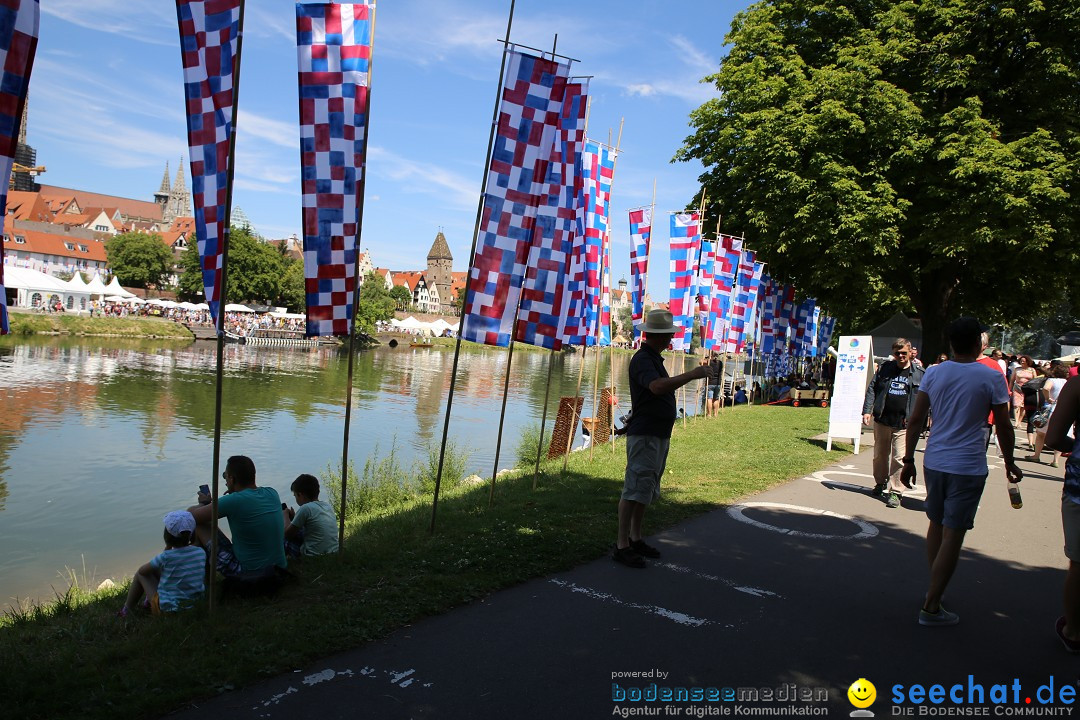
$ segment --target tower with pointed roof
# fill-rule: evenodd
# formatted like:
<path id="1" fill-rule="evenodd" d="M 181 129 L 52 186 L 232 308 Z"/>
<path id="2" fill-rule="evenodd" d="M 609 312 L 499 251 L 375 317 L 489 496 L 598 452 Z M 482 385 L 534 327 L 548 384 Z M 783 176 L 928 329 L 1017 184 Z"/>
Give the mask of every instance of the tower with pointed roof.
<path id="1" fill-rule="evenodd" d="M 443 232 L 440 230 L 437 234 L 427 256 L 427 277 L 429 284 L 437 287 L 439 296 L 444 307 L 451 304 L 452 266 L 452 255 Z"/>
<path id="2" fill-rule="evenodd" d="M 167 161 L 159 190 L 154 193 L 154 201 L 161 209 L 163 219 L 166 214 L 171 190 L 170 187 L 169 166 Z"/>
<path id="3" fill-rule="evenodd" d="M 163 214 L 163 222 L 170 223 L 177 217 L 192 216 L 191 205 L 191 196 L 186 187 L 183 158 L 181 158 L 175 180 L 169 193 L 167 205 Z"/>

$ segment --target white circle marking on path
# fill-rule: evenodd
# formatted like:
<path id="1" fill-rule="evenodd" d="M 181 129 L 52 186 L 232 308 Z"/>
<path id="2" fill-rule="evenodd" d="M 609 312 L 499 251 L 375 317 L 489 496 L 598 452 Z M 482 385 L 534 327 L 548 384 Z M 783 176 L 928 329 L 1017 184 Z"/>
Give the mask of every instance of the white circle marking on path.
<path id="1" fill-rule="evenodd" d="M 737 505 L 730 506 L 727 511 L 732 518 L 759 528 L 792 536 L 813 539 L 829 539 L 856 540 L 878 536 L 878 529 L 872 524 L 854 517 L 840 514 L 830 511 L 810 507 L 779 503 L 765 502 L 749 502 Z M 853 535 L 841 535 L 804 532 L 772 525 L 755 520 L 746 516 L 745 511 L 752 508 L 771 508 L 797 511 L 830 517 L 848 521 L 858 526 L 861 530 Z"/>

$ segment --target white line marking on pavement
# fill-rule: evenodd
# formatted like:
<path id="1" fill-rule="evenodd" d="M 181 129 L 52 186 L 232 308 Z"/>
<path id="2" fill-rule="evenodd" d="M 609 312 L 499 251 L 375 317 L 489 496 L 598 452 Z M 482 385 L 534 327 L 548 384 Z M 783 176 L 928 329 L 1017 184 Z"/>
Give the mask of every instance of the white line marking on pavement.
<path id="1" fill-rule="evenodd" d="M 580 586 L 571 582 L 550 578 L 550 582 L 595 600 L 611 603 L 647 612 L 686 626 L 699 627 L 706 625 L 721 625 L 722 623 L 706 619 L 694 617 L 687 614 L 652 605 L 628 602 L 621 599 L 614 595 L 590 588 Z M 725 627 L 734 627 L 732 624 Z"/>
<path id="2" fill-rule="evenodd" d="M 868 474 L 851 472 L 845 472 L 837 470 L 821 470 L 803 478 L 804 479 L 823 484 L 827 483 L 831 485 L 844 487 L 848 489 L 859 490 L 868 494 L 872 491 L 872 486 L 849 483 L 837 480 L 833 480 L 828 477 L 830 475 L 838 475 L 851 476 L 873 480 L 873 476 Z M 925 491 L 921 489 L 921 484 L 904 492 L 904 496 L 921 497 L 925 495 Z"/>
<path id="3" fill-rule="evenodd" d="M 302 685 L 309 687 L 326 682 L 362 676 L 377 680 L 381 676 L 388 680 L 391 684 L 405 689 L 419 680 L 415 677 L 416 669 L 410 669 L 401 671 L 393 670 L 379 670 L 370 666 L 366 666 L 354 673 L 352 669 L 337 670 L 327 669 L 307 675 L 302 680 Z M 277 705 L 288 695 L 301 692 L 298 688 L 290 686 L 283 692 L 274 695 L 260 703 L 262 708 L 267 708 L 272 705 Z M 421 687 L 430 688 L 433 683 L 420 683 Z M 260 704 L 256 704 L 251 710 L 260 710 Z M 268 714 L 261 717 L 269 717 Z"/>
<path id="4" fill-rule="evenodd" d="M 774 597 L 780 599 L 784 598 L 777 593 L 754 587 L 739 585 L 733 581 L 713 575 L 698 572 L 686 567 L 670 563 L 655 563 L 653 564 L 676 572 L 693 575 L 699 578 L 705 579 L 721 583 L 737 591 L 752 595 L 756 597 Z"/>
<path id="5" fill-rule="evenodd" d="M 787 504 L 766 502 L 751 502 L 732 506 L 726 510 L 732 518 L 759 528 L 792 536 L 813 539 L 827 539 L 856 540 L 878 536 L 878 529 L 873 525 L 865 521 L 853 517 L 815 508 Z M 744 514 L 746 510 L 753 508 L 770 508 L 795 511 L 836 518 L 848 521 L 860 527 L 860 532 L 853 535 L 841 535 L 804 532 L 776 526 L 765 523 L 749 518 Z"/>

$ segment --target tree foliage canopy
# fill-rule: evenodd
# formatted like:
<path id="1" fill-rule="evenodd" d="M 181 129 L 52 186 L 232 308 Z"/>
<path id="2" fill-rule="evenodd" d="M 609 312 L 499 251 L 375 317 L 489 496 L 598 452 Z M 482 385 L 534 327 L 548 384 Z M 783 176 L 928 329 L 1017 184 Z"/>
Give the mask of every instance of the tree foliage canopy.
<path id="1" fill-rule="evenodd" d="M 106 242 L 105 248 L 109 266 L 122 285 L 144 288 L 151 287 L 160 288 L 171 273 L 173 264 L 173 253 L 159 235 L 139 232 L 129 232 L 116 235 Z"/>
<path id="2" fill-rule="evenodd" d="M 721 214 L 725 231 L 744 231 L 772 274 L 817 297 L 850 330 L 864 329 L 897 309 L 915 309 L 923 322 L 925 350 L 939 350 L 946 321 L 959 313 L 976 314 L 986 321 L 1009 320 L 1060 303 L 1080 265 L 1080 246 L 1076 243 L 1080 203 L 1080 11 L 1079 0 L 941 0 L 929 3 L 910 0 L 766 0 L 737 15 L 726 41 L 732 46 L 718 73 L 707 78 L 722 94 L 691 113 L 692 134 L 676 157 L 702 161 L 710 211 Z"/>
<path id="3" fill-rule="evenodd" d="M 232 226 L 229 235 L 227 302 L 252 302 L 271 305 L 282 305 L 293 311 L 302 312 L 304 308 L 303 273 L 303 262 L 287 257 L 277 246 L 261 241 L 248 226 Z M 179 281 L 181 296 L 193 299 L 203 294 L 204 286 L 196 243 L 191 241 L 182 256 L 180 264 L 183 269 Z"/>
<path id="4" fill-rule="evenodd" d="M 372 334 L 376 333 L 376 322 L 385 321 L 393 318 L 396 302 L 386 287 L 382 277 L 373 271 L 365 276 L 359 292 L 359 303 L 355 313 L 355 320 L 357 327 L 365 333 Z"/>

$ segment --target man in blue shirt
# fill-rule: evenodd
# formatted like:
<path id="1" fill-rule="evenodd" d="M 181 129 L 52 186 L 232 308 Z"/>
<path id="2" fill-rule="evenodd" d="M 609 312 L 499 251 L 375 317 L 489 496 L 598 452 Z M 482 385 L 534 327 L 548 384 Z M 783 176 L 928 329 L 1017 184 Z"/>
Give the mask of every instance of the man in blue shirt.
<path id="1" fill-rule="evenodd" d="M 676 377 L 668 377 L 661 352 L 668 347 L 675 332 L 681 330 L 673 321 L 673 315 L 667 310 L 653 310 L 638 326 L 643 334 L 641 347 L 631 360 L 629 368 L 629 381 L 632 409 L 626 429 L 627 441 L 627 463 L 623 490 L 618 508 L 618 535 L 613 560 L 633 568 L 645 568 L 645 557 L 659 558 L 660 551 L 642 541 L 641 527 L 645 508 L 659 497 L 659 486 L 665 467 L 672 429 L 677 416 L 675 390 L 696 379 L 706 379 L 709 375 L 709 366 L 701 365 Z"/>

